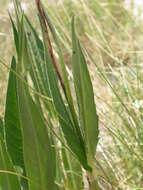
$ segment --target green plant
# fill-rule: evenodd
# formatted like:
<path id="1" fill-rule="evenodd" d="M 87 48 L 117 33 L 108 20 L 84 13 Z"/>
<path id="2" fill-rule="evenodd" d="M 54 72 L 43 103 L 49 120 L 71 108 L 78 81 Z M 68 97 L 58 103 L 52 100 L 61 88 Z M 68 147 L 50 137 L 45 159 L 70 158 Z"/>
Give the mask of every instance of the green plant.
<path id="1" fill-rule="evenodd" d="M 67 62 L 69 62 L 70 47 L 71 41 L 68 22 L 71 15 L 74 14 L 78 17 L 76 27 L 78 31 L 79 37 L 82 42 L 84 51 L 89 64 L 89 70 L 92 74 L 92 79 L 97 106 L 97 108 L 100 118 L 101 134 L 97 159 L 98 171 L 101 179 L 106 183 L 110 182 L 111 186 L 110 189 L 141 189 L 142 185 L 142 105 L 142 46 L 140 42 L 142 38 L 142 28 L 141 30 L 142 20 L 132 16 L 131 12 L 126 10 L 120 1 L 107 1 L 85 0 L 75 1 L 69 0 L 53 6 L 47 3 L 47 10 L 53 22 L 57 29 L 58 36 L 64 48 L 63 48 L 67 57 Z"/>
<path id="2" fill-rule="evenodd" d="M 142 125 L 142 54 L 142 21 L 132 17 L 131 13 L 124 8 L 121 1 L 115 1 L 107 0 L 103 1 L 91 0 L 80 0 L 76 1 L 70 0 L 65 0 L 51 2 L 42 0 L 46 9 L 44 17 L 53 37 L 48 37 L 53 47 L 53 53 L 55 58 L 50 60 L 55 65 L 52 70 L 48 67 L 50 71 L 54 71 L 55 75 L 48 73 L 45 61 L 51 54 L 45 50 L 52 46 L 45 40 L 41 41 L 41 32 L 37 23 L 35 28 L 35 20 L 32 19 L 35 14 L 34 10 L 28 12 L 28 19 L 22 12 L 20 5 L 16 8 L 18 17 L 16 26 L 13 21 L 14 17 L 12 14 L 11 22 L 13 26 L 15 37 L 16 50 L 19 51 L 19 43 L 24 44 L 22 52 L 13 58 L 13 67 L 10 69 L 16 78 L 8 81 L 16 80 L 20 87 L 24 83 L 23 89 L 28 89 L 30 96 L 36 105 L 37 109 L 33 105 L 28 97 L 24 95 L 24 102 L 29 102 L 25 105 L 21 105 L 20 109 L 27 110 L 28 106 L 32 104 L 36 111 L 35 116 L 40 111 L 45 124 L 41 126 L 50 126 L 48 133 L 53 139 L 50 145 L 52 144 L 52 150 L 48 149 L 52 156 L 56 172 L 56 187 L 60 189 L 82 189 L 89 183 L 92 178 L 91 174 L 82 169 L 76 156 L 67 143 L 60 125 L 61 121 L 61 115 L 65 118 L 66 126 L 69 117 L 75 127 L 75 133 L 80 134 L 78 127 L 83 115 L 78 116 L 78 106 L 80 109 L 80 113 L 84 113 L 81 107 L 81 101 L 77 101 L 76 95 L 81 97 L 82 95 L 80 86 L 84 80 L 80 83 L 77 68 L 83 73 L 87 73 L 83 69 L 70 63 L 72 40 L 70 30 L 70 22 L 72 15 L 76 16 L 76 27 L 78 38 L 82 44 L 82 51 L 86 60 L 92 81 L 96 103 L 96 108 L 100 119 L 99 123 L 100 127 L 100 139 L 96 153 L 95 171 L 98 182 L 101 189 L 125 189 L 129 190 L 134 189 L 142 189 L 142 134 L 143 130 Z M 23 161 L 21 138 L 23 143 L 23 138 L 19 129 L 19 111 L 15 102 L 19 102 L 16 95 L 18 84 L 12 86 L 13 82 L 9 82 L 12 89 L 7 91 L 7 99 L 4 123 L 0 122 L 1 126 L 3 125 L 5 129 L 1 127 L 0 130 L 3 139 L 3 131 L 7 131 L 5 137 L 7 140 L 6 146 L 10 155 L 8 156 L 2 143 L 1 153 L 8 162 L 2 162 L 0 173 L 11 181 L 8 176 L 16 175 L 26 190 L 27 184 L 26 170 L 22 169 Z M 1 47 L 7 47 L 5 51 L 6 53 L 10 47 L 10 40 L 8 40 L 8 45 L 1 43 Z M 55 89 L 51 92 L 50 88 L 59 86 L 59 92 L 55 95 Z M 23 67 L 15 70 L 15 61 L 17 65 L 22 62 Z M 56 76 L 57 85 L 50 83 L 53 79 L 53 76 Z M 13 145 L 12 141 L 18 141 L 15 147 L 17 151 L 13 151 Z M 44 25 L 40 15 L 41 29 L 45 31 Z M 63 110 L 67 109 L 69 116 L 58 107 L 60 103 Z M 0 57 L 0 62 L 8 68 L 8 65 Z M 28 94 L 27 91 L 19 90 L 18 94 Z M 34 127 L 40 120 L 36 120 L 31 122 Z M 7 73 L 3 71 L 0 80 L 4 81 L 3 76 Z M 11 126 L 15 126 L 17 132 L 10 130 Z M 14 112 L 11 108 L 11 104 L 15 105 Z M 47 34 L 43 33 L 43 39 L 47 38 Z M 5 54 L 1 50 L 1 55 L 5 58 Z M 19 42 L 19 38 L 24 39 L 23 42 Z M 78 136 L 82 144 L 82 139 L 79 134 Z M 12 119 L 6 119 L 10 114 Z M 13 167 L 12 165 L 20 165 L 20 167 Z M 74 40 L 76 47 L 78 40 Z M 1 93 L 2 104 L 4 98 Z M 76 84 L 75 91 L 72 85 Z M 1 108 L 3 114 L 4 105 Z M 30 117 L 34 118 L 33 112 Z M 0 87 L 4 86 L 2 81 Z M 73 55 L 74 60 L 77 55 Z M 77 50 L 80 51 L 79 45 Z M 25 31 L 23 35 L 21 31 Z M 49 83 L 49 75 L 51 79 Z M 54 100 L 58 100 L 58 104 Z M 14 138 L 10 138 L 12 134 Z M 77 59 L 82 59 L 82 56 Z M 60 100 L 63 99 L 63 104 Z M 56 157 L 56 162 L 53 158 Z"/>
<path id="3" fill-rule="evenodd" d="M 36 190 L 59 189 L 68 190 L 72 189 L 76 190 L 83 189 L 87 180 L 90 190 L 96 189 L 100 189 L 98 182 L 98 176 L 95 163 L 95 156 L 98 140 L 98 118 L 94 101 L 93 88 L 85 59 L 78 39 L 75 32 L 73 18 L 72 25 L 72 69 L 74 81 L 76 97 L 76 102 L 73 100 L 63 55 L 57 35 L 41 3 L 37 0 L 36 2 L 38 10 L 43 40 L 41 41 L 36 31 L 29 20 L 22 11 L 19 3 L 14 1 L 16 17 L 16 26 L 11 15 L 10 18 L 14 35 L 15 47 L 17 55 L 12 58 L 11 66 L 9 76 L 6 101 L 4 123 L 1 121 L 0 136 L 0 188 L 3 190 L 23 189 Z M 58 50 L 59 59 L 55 59 L 47 26 L 49 25 Z M 82 179 L 85 172 L 86 179 Z"/>

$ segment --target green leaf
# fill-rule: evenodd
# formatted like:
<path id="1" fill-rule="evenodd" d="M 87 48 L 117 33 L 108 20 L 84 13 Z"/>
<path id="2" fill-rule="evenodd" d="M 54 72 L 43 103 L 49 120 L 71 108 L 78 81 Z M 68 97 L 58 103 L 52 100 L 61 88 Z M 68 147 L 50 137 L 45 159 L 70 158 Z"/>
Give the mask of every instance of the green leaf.
<path id="1" fill-rule="evenodd" d="M 30 179 L 29 184 L 30 190 L 48 190 L 46 189 L 54 190 L 56 189 L 55 180 L 55 175 L 56 177 L 55 170 L 56 172 L 55 165 L 56 167 L 55 160 L 55 151 L 53 147 L 52 148 L 51 138 L 49 138 L 49 135 L 47 127 L 45 124 L 44 116 L 42 115 L 41 108 L 34 103 L 36 102 L 33 101 L 29 91 L 27 85 L 17 78 L 17 85 L 18 103 L 20 115 L 20 121 L 23 133 L 23 144 L 24 160 L 27 177 Z M 24 27 L 23 23 L 21 23 L 21 27 L 20 42 L 20 54 L 18 58 L 18 59 L 17 71 L 20 76 L 25 70 L 25 69 L 24 65 L 29 63 L 25 63 L 25 44 Z"/>
<path id="2" fill-rule="evenodd" d="M 67 185 L 69 190 L 83 190 L 83 186 L 82 171 L 81 165 L 75 157 L 73 157 L 73 155 L 67 150 L 63 147 L 62 150 L 62 158 L 64 165 L 65 172 L 67 176 Z"/>
<path id="3" fill-rule="evenodd" d="M 46 41 L 45 35 L 42 23 L 41 21 L 41 25 L 43 33 L 43 37 L 45 52 L 45 59 L 47 66 L 47 73 L 50 86 L 50 88 L 54 104 L 56 112 L 57 112 L 60 124 L 61 125 L 64 136 L 68 145 L 72 151 L 77 157 L 78 159 L 82 164 L 84 168 L 89 169 L 90 169 L 88 166 L 85 151 L 84 144 L 82 143 L 81 142 L 75 131 L 75 127 L 74 127 L 72 122 L 70 118 L 69 112 L 68 112 L 63 100 L 59 89 L 57 77 L 55 71 L 50 57 L 48 51 L 48 47 Z"/>
<path id="4" fill-rule="evenodd" d="M 30 190 L 38 190 L 40 189 L 45 190 L 49 189 L 51 190 L 55 190 L 56 188 L 54 181 L 55 181 L 55 157 L 54 150 L 51 146 L 48 134 L 48 131 L 43 120 L 42 116 L 37 107 L 31 98 L 29 93 L 25 86 L 19 81 L 18 89 L 19 99 L 19 107 L 20 113 L 21 123 L 23 130 L 24 155 L 24 161 L 27 175 L 33 182 L 34 183 L 29 182 L 29 184 Z"/>
<path id="5" fill-rule="evenodd" d="M 80 127 L 78 123 L 78 121 L 77 117 L 73 103 L 72 95 L 71 94 L 70 87 L 67 74 L 66 68 L 63 55 L 62 50 L 60 45 L 59 40 L 57 36 L 56 31 L 50 20 L 50 18 L 49 18 L 47 13 L 45 11 L 45 14 L 46 20 L 52 34 L 57 47 L 59 58 L 59 60 L 61 68 L 63 78 L 66 92 L 66 97 L 72 117 L 77 135 L 79 138 L 82 144 L 83 143 L 84 145 L 84 142 Z"/>
<path id="6" fill-rule="evenodd" d="M 13 173 L 15 173 L 13 165 L 7 152 L 6 147 L 3 140 L 1 136 L 0 137 L 0 189 L 3 190 L 21 190 L 20 184 L 17 176 L 12 174 Z"/>
<path id="7" fill-rule="evenodd" d="M 19 117 L 19 113 L 17 99 L 17 95 L 16 76 L 14 72 L 16 72 L 16 62 L 14 56 L 11 63 L 11 69 L 9 73 L 9 77 L 7 91 L 6 103 L 5 114 L 5 126 L 6 142 L 8 150 L 14 165 L 18 165 L 24 168 L 23 152 L 22 135 Z"/>
<path id="8" fill-rule="evenodd" d="M 80 120 L 80 124 L 84 133 L 87 149 L 88 160 L 90 164 L 93 164 L 91 160 L 94 160 L 94 158 L 98 141 L 98 136 L 99 132 L 98 127 L 98 117 L 96 112 L 96 108 L 95 106 L 93 89 L 90 77 L 85 59 L 83 54 L 78 40 L 75 33 L 74 24 L 74 20 L 73 18 L 72 25 L 72 39 L 73 47 L 72 64 L 72 68 L 74 80 L 75 89 L 77 98 L 79 113 Z"/>
<path id="9" fill-rule="evenodd" d="M 37 91 L 48 98 L 51 98 L 49 83 L 47 77 L 46 67 L 44 59 L 44 49 L 43 44 L 38 35 L 36 31 L 33 27 L 28 18 L 26 17 L 25 17 L 24 21 L 24 26 L 26 31 L 27 41 L 28 42 L 27 45 L 29 55 L 31 59 L 31 70 L 30 75 L 35 87 Z M 55 113 L 54 112 L 53 103 L 50 101 L 45 101 L 43 102 L 46 108 L 49 112 L 52 117 Z"/>
<path id="10" fill-rule="evenodd" d="M 3 122 L 0 116 L 0 135 L 4 140 L 4 135 Z"/>
<path id="11" fill-rule="evenodd" d="M 12 18 L 10 14 L 9 15 L 10 19 L 13 31 L 14 39 L 16 50 L 18 55 L 19 47 L 19 42 L 18 33 L 16 27 Z"/>
<path id="12" fill-rule="evenodd" d="M 49 86 L 46 74 L 45 74 L 46 72 L 44 58 L 44 51 L 43 44 L 39 38 L 37 33 L 35 29 L 32 26 L 29 20 L 25 17 L 27 19 L 23 19 L 25 20 L 24 28 L 25 27 L 27 39 L 27 44 L 29 49 L 29 53 L 31 57 L 32 62 L 33 72 L 35 72 L 35 76 L 38 83 L 39 88 L 43 95 L 48 95 L 46 96 L 50 97 L 50 93 Z"/>

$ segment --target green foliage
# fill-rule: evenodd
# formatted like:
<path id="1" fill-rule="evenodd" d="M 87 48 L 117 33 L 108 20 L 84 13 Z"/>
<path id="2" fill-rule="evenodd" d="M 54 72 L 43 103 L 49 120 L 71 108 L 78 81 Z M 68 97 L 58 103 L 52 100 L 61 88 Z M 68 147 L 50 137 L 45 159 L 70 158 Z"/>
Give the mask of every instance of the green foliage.
<path id="1" fill-rule="evenodd" d="M 73 19 L 72 28 L 72 37 L 73 47 L 72 66 L 73 74 L 76 93 L 78 106 L 79 112 L 80 124 L 82 133 L 85 139 L 85 143 L 87 147 L 87 153 L 89 161 L 89 163 L 93 164 L 94 162 L 94 158 L 98 141 L 98 133 L 99 135 L 98 126 L 98 118 L 94 101 L 94 97 L 92 85 L 86 62 L 84 56 L 82 52 L 81 47 L 75 33 L 74 26 L 74 21 Z"/>
<path id="2" fill-rule="evenodd" d="M 15 172 L 13 164 L 10 158 L 6 149 L 6 147 L 4 141 L 4 140 L 0 134 L 0 187 L 2 190 L 7 189 L 7 190 L 11 190 L 16 189 L 14 190 L 19 190 L 21 189 L 20 184 L 18 177 L 19 176 L 15 174 L 17 173 Z"/>
<path id="3" fill-rule="evenodd" d="M 24 116 L 20 113 L 19 100 L 17 94 L 23 93 L 22 106 L 28 112 L 32 119 L 32 130 L 36 131 L 35 127 L 41 119 L 35 122 L 34 116 L 40 115 L 42 119 L 42 126 L 48 130 L 48 143 L 50 143 L 48 150 L 53 156 L 54 169 L 52 175 L 51 180 L 57 189 L 82 189 L 95 178 L 95 182 L 91 185 L 90 189 L 98 189 L 96 181 L 101 187 L 101 189 L 119 189 L 124 190 L 137 189 L 141 189 L 143 185 L 142 175 L 143 171 L 142 157 L 143 155 L 143 143 L 142 139 L 143 130 L 142 123 L 143 101 L 142 84 L 143 80 L 142 69 L 142 22 L 139 17 L 132 17 L 132 11 L 134 11 L 133 0 L 129 12 L 124 6 L 125 1 L 113 0 L 75 0 L 65 0 L 43 1 L 44 6 L 45 21 L 51 32 L 49 35 L 53 37 L 52 42 L 53 50 L 57 67 L 61 76 L 64 88 L 61 87 L 61 83 L 54 66 L 49 51 L 45 31 L 43 27 L 43 22 L 40 16 L 41 31 L 37 22 L 32 2 L 27 0 L 22 0 L 28 8 L 26 12 L 27 16 L 23 13 L 19 3 L 15 0 L 15 20 L 12 9 L 10 19 L 13 30 L 14 36 L 16 55 L 16 72 L 11 68 L 10 73 L 15 79 L 9 81 L 6 105 L 6 109 L 5 118 L 3 115 L 4 106 L 1 106 L 0 114 L 5 122 L 0 122 L 0 133 L 6 144 L 6 150 L 14 167 L 10 169 L 19 177 L 20 185 L 27 190 L 29 185 L 38 187 L 33 179 L 23 177 L 29 176 L 34 178 L 39 176 L 36 172 L 30 176 L 29 167 L 20 161 L 25 150 L 23 146 L 24 141 L 23 130 L 26 127 L 22 123 L 29 125 L 28 121 L 19 122 Z M 1 27 L 0 38 L 1 57 L 0 62 L 8 68 L 4 60 L 5 56 L 8 63 L 11 58 L 9 51 L 13 43 L 8 31 L 8 25 L 4 16 L 0 21 L 0 24 L 6 23 L 6 27 Z M 6 72 L 1 67 L 0 79 L 3 81 L 0 84 L 1 98 L 3 101 L 5 91 L 2 86 L 6 86 L 4 78 Z M 70 30 L 71 26 L 70 22 L 73 15 L 77 16 L 75 24 L 76 32 Z M 96 108 L 100 119 L 100 139 L 97 150 L 98 132 L 98 118 L 96 112 Z M 38 129 L 40 136 L 36 135 L 36 142 L 40 144 L 43 133 Z M 11 172 L 7 172 L 5 168 L 1 173 L 8 177 Z M 29 108 L 29 104 L 36 109 L 36 114 Z M 34 165 L 30 164 L 30 171 L 35 171 Z M 39 166 L 44 167 L 42 164 L 42 158 L 40 158 Z M 95 97 L 97 105 L 93 106 Z M 44 37 L 41 41 L 41 32 Z M 24 104 L 23 99 L 28 103 Z M 88 168 L 88 172 L 83 170 Z M 94 88 L 94 98 L 93 95 L 93 86 Z M 41 181 L 45 180 L 42 176 Z M 15 131 L 10 129 L 14 127 Z M 94 121 L 94 125 L 90 124 Z M 40 153 L 41 147 L 38 149 Z M 88 71 L 90 71 L 90 78 Z"/>
<path id="4" fill-rule="evenodd" d="M 3 138 L 4 138 L 4 134 L 3 123 L 2 119 L 0 117 L 0 134 L 2 137 Z"/>
<path id="5" fill-rule="evenodd" d="M 43 17 L 39 15 L 43 40 L 40 40 L 39 35 L 28 19 L 21 10 L 21 8 L 17 1 L 15 1 L 16 25 L 10 15 L 10 20 L 12 25 L 16 52 L 16 58 L 12 57 L 11 68 L 9 74 L 5 109 L 4 130 L 1 126 L 0 145 L 0 186 L 2 189 L 9 189 L 40 190 L 54 190 L 59 189 L 68 190 L 72 189 L 79 190 L 84 188 L 85 178 L 86 176 L 90 189 L 100 189 L 98 186 L 98 180 L 95 168 L 95 157 L 98 140 L 98 120 L 94 98 L 92 85 L 85 59 L 74 30 L 74 23 L 72 24 L 73 48 L 73 56 L 72 67 L 74 79 L 75 89 L 77 96 L 77 104 L 79 105 L 74 106 L 71 90 L 63 54 L 56 32 L 47 14 Z M 53 64 L 54 55 L 51 54 L 49 43 L 48 34 L 45 28 L 45 22 L 49 26 L 56 44 L 58 51 L 60 64 L 58 65 L 58 60 Z M 77 114 L 75 107 L 78 107 L 79 112 Z M 83 175 L 83 168 L 86 170 Z M 40 5 L 43 10 L 45 9 Z M 74 53 L 76 51 L 76 57 Z"/>
<path id="6" fill-rule="evenodd" d="M 6 102 L 5 119 L 5 132 L 7 148 L 12 160 L 14 165 L 18 165 L 24 168 L 23 153 L 22 135 L 21 130 L 19 115 L 18 104 L 17 90 L 16 81 L 16 77 L 14 72 L 16 72 L 16 62 L 14 57 L 13 57 L 11 65 L 11 69 L 9 75 L 7 94 Z"/>

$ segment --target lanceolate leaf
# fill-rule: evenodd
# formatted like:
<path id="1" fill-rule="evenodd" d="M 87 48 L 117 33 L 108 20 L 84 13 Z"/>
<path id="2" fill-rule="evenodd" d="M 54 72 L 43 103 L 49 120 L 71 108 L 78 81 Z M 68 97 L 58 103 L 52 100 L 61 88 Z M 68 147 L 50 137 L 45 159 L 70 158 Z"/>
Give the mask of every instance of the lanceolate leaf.
<path id="1" fill-rule="evenodd" d="M 43 95 L 49 98 L 51 98 L 51 97 L 48 80 L 47 76 L 46 67 L 44 59 L 44 49 L 42 41 L 40 40 L 38 35 L 35 29 L 34 29 L 32 25 L 27 17 L 26 16 L 24 20 L 26 33 L 27 35 L 27 39 L 28 43 L 27 44 L 28 52 L 30 56 L 31 60 L 31 73 L 30 71 L 31 78 L 33 81 L 37 91 L 41 93 Z M 52 116 L 54 112 L 53 103 L 49 101 L 44 101 L 43 103 L 45 104 L 46 108 Z"/>
<path id="2" fill-rule="evenodd" d="M 78 122 L 77 116 L 74 108 L 73 101 L 70 89 L 70 87 L 67 74 L 66 70 L 66 66 L 65 64 L 63 55 L 61 47 L 57 36 L 56 31 L 50 20 L 50 19 L 46 13 L 45 11 L 45 14 L 46 20 L 52 34 L 57 47 L 58 52 L 59 56 L 59 61 L 61 66 L 62 74 L 64 82 L 66 93 L 67 102 L 69 106 L 70 111 L 71 113 L 75 128 L 77 135 L 79 138 L 81 142 L 82 144 L 83 142 L 83 138 Z"/>
<path id="3" fill-rule="evenodd" d="M 19 118 L 19 114 L 17 100 L 16 77 L 14 72 L 16 72 L 16 64 L 14 56 L 11 63 L 11 71 L 10 69 L 8 84 L 6 101 L 5 118 L 5 126 L 6 142 L 8 149 L 8 151 L 11 157 L 14 164 L 14 165 L 18 165 L 24 168 L 23 153 L 22 136 L 20 123 Z"/>
<path id="4" fill-rule="evenodd" d="M 39 84 L 40 89 L 43 94 L 44 95 L 48 95 L 46 96 L 50 97 L 49 86 L 46 74 L 45 74 L 46 72 L 44 58 L 44 50 L 43 45 L 37 34 L 35 30 L 32 26 L 28 18 L 25 18 L 25 27 L 27 34 L 27 39 L 29 51 L 32 61 L 33 67 L 37 80 Z"/>
<path id="5" fill-rule="evenodd" d="M 63 101 L 59 90 L 58 85 L 56 78 L 55 73 L 53 69 L 52 64 L 50 61 L 51 60 L 47 58 L 48 73 L 50 85 L 51 90 L 55 107 L 56 110 L 59 117 L 59 119 L 63 132 L 68 144 L 71 149 L 77 156 L 80 162 L 82 162 L 83 166 L 86 168 L 88 168 L 86 160 L 86 156 L 84 150 L 83 144 L 80 143 L 80 141 L 77 136 L 72 126 L 72 122 L 71 122 L 70 118 Z"/>
<path id="6" fill-rule="evenodd" d="M 41 110 L 34 102 L 29 92 L 28 88 L 22 81 L 17 78 L 17 85 L 18 103 L 20 115 L 20 122 L 22 127 L 23 135 L 23 144 L 24 160 L 27 177 L 31 179 L 29 183 L 30 190 L 45 190 L 49 189 L 52 190 L 56 190 L 55 179 L 56 174 L 55 173 L 55 151 L 53 147 L 51 145 L 48 130 L 43 117 Z M 21 75 L 25 67 L 23 66 L 27 63 L 25 63 L 25 43 L 23 38 L 24 34 L 24 29 L 22 24 L 21 23 L 20 47 L 21 47 L 20 52 L 20 56 L 18 57 L 18 61 L 17 72 Z"/>
<path id="7" fill-rule="evenodd" d="M 80 124 L 85 135 L 85 139 L 87 147 L 87 150 L 88 160 L 90 164 L 92 159 L 93 161 L 96 151 L 96 149 L 98 141 L 98 132 L 99 134 L 98 127 L 98 116 L 97 116 L 95 104 L 94 99 L 93 89 L 90 77 L 85 59 L 83 54 L 78 40 L 75 33 L 74 26 L 74 21 L 73 19 L 72 26 L 72 38 L 73 48 L 72 65 L 72 69 L 74 78 L 74 82 L 76 93 L 78 105 L 79 110 Z"/>
<path id="8" fill-rule="evenodd" d="M 26 89 L 26 87 L 19 81 L 18 89 L 19 99 L 19 107 L 20 113 L 21 123 L 23 130 L 24 155 L 24 161 L 27 175 L 33 182 L 29 182 L 29 184 L 30 190 L 40 190 L 38 189 L 45 190 L 49 189 L 51 190 L 55 190 L 56 188 L 54 181 L 55 181 L 55 160 L 54 149 L 55 148 L 51 147 L 49 138 L 48 134 L 48 130 L 47 130 L 40 112 L 31 98 L 30 95 Z"/>
<path id="9" fill-rule="evenodd" d="M 3 190 L 21 190 L 20 184 L 17 176 L 9 173 L 11 172 L 15 173 L 13 166 L 13 165 L 7 152 L 5 144 L 3 139 L 2 138 L 1 134 L 0 137 L 0 189 Z"/>
<path id="10" fill-rule="evenodd" d="M 56 111 L 58 115 L 60 124 L 62 128 L 63 132 L 64 135 L 68 145 L 72 151 L 77 157 L 82 164 L 84 168 L 89 169 L 86 158 L 85 150 L 84 145 L 80 140 L 78 137 L 72 122 L 69 114 L 62 98 L 59 88 L 56 74 L 51 60 L 48 51 L 48 47 L 46 43 L 45 33 L 44 32 L 43 27 L 41 22 L 41 26 L 43 31 L 43 35 L 45 50 L 45 59 L 47 66 L 47 73 L 50 86 L 50 88 L 54 104 Z"/>

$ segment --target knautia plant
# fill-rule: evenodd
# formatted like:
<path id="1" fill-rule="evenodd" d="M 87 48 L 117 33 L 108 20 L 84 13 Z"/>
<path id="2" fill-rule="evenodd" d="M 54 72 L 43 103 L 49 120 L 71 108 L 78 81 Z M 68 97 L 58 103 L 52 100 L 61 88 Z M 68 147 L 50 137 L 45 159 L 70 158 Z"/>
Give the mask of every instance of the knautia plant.
<path id="1" fill-rule="evenodd" d="M 0 189 L 5 190 L 61 190 L 82 190 L 86 188 L 93 190 L 97 190 L 101 189 L 98 179 L 98 175 L 95 162 L 95 156 L 99 138 L 98 119 L 95 106 L 93 89 L 86 61 L 79 41 L 76 35 L 74 24 L 74 17 L 72 20 L 72 61 L 71 61 L 76 101 L 73 97 L 73 93 L 71 89 L 63 54 L 56 32 L 44 8 L 39 0 L 34 1 L 36 2 L 41 29 L 42 40 L 28 18 L 23 12 L 19 3 L 15 0 L 14 2 L 16 19 L 16 24 L 10 14 L 10 19 L 13 30 L 16 53 L 12 58 L 7 90 L 4 121 L 0 121 Z M 50 29 L 58 54 L 56 59 L 49 35 L 49 29 Z"/>

